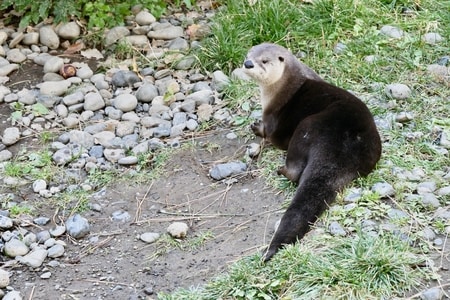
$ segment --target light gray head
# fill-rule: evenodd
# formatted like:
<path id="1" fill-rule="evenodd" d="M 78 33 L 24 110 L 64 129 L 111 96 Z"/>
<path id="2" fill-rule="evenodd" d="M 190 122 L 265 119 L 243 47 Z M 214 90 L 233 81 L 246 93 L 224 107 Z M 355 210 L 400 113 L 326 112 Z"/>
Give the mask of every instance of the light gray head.
<path id="1" fill-rule="evenodd" d="M 249 51 L 244 62 L 243 68 L 245 73 L 261 85 L 265 86 L 269 86 L 275 83 L 281 79 L 284 73 L 287 61 L 291 58 L 292 54 L 286 49 L 277 45 L 268 43 L 265 43 L 252 47 Z"/>
<path id="2" fill-rule="evenodd" d="M 252 47 L 249 51 L 243 65 L 245 73 L 260 85 L 266 87 L 270 86 L 277 82 L 284 82 L 295 81 L 295 84 L 301 84 L 307 79 L 322 80 L 314 71 L 300 61 L 287 49 L 278 45 L 269 43 L 265 43 Z"/>

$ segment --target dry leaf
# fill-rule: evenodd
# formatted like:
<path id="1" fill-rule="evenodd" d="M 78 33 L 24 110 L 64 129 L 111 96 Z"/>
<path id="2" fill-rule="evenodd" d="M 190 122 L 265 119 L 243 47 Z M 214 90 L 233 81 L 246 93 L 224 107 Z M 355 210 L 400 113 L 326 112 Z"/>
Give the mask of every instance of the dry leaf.
<path id="1" fill-rule="evenodd" d="M 78 42 L 76 43 L 71 45 L 67 47 L 67 49 L 63 52 L 66 54 L 74 54 L 80 51 L 84 48 L 84 43 L 82 42 Z"/>

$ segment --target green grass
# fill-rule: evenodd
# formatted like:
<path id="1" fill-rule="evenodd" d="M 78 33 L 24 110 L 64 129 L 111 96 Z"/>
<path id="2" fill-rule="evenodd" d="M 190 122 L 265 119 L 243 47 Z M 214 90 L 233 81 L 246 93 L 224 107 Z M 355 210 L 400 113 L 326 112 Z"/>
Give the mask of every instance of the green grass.
<path id="1" fill-rule="evenodd" d="M 393 166 L 409 172 L 418 167 L 425 174 L 421 181 L 434 180 L 439 187 L 449 185 L 442 177 L 450 163 L 449 155 L 441 154 L 436 142 L 442 129 L 450 133 L 450 107 L 444 99 L 450 98 L 450 91 L 446 85 L 434 80 L 426 71 L 427 65 L 437 62 L 440 57 L 447 55 L 450 47 L 450 11 L 450 1 L 318 0 L 310 4 L 299 1 L 257 1 L 251 6 L 248 1 L 228 0 L 215 17 L 212 36 L 205 40 L 198 56 L 201 67 L 209 71 L 219 69 L 229 73 L 241 66 L 249 47 L 262 42 L 273 42 L 289 48 L 293 53 L 303 52 L 303 61 L 319 73 L 325 80 L 355 92 L 369 107 L 377 120 L 387 121 L 389 126 L 378 128 L 384 141 L 382 158 L 373 172 L 366 177 L 355 180 L 351 187 L 358 188 L 361 194 L 354 207 L 343 201 L 346 191 L 339 195 L 335 205 L 321 217 L 316 227 L 324 232 L 331 221 L 337 221 L 350 233 L 349 237 L 334 238 L 325 233 L 313 238 L 309 236 L 300 243 L 283 250 L 267 265 L 261 264 L 259 254 L 247 257 L 230 266 L 229 270 L 202 287 L 178 290 L 173 293 L 159 295 L 160 299 L 388 299 L 404 296 L 405 291 L 420 289 L 423 282 L 434 275 L 432 269 L 416 267 L 424 259 L 419 253 L 430 251 L 430 242 L 422 240 L 421 231 L 428 226 L 441 233 L 450 225 L 448 221 L 432 219 L 434 209 L 423 205 L 418 201 L 407 200 L 409 195 L 415 193 L 417 182 L 399 178 L 393 170 Z M 233 80 L 224 94 L 224 100 L 235 115 L 234 125 L 248 136 L 252 122 L 251 113 L 259 108 L 257 88 L 251 83 Z M 276 175 L 276 170 L 284 162 L 283 152 L 266 146 L 256 164 L 269 185 L 282 192 L 290 199 L 295 187 L 288 180 Z M 358 224 L 365 220 L 386 222 L 387 212 L 393 208 L 403 210 L 409 217 L 391 222 L 405 235 L 417 242 L 417 247 L 411 247 L 380 229 L 377 237 L 358 234 Z M 408 100 L 390 100 L 384 93 L 384 85 L 397 82 L 408 85 L 414 91 Z M 395 189 L 396 195 L 388 202 L 370 189 L 377 182 L 389 182 Z M 402 39 L 391 39 L 378 33 L 382 25 L 392 25 L 400 28 L 406 33 Z M 426 32 L 439 32 L 445 41 L 437 45 L 428 45 L 421 40 Z M 396 114 L 404 111 L 413 114 L 413 120 L 402 124 L 393 121 Z M 334 47 L 339 42 L 348 46 L 343 53 L 335 54 Z M 443 196 L 438 199 L 445 206 L 450 204 L 449 196 Z M 377 59 L 370 63 L 364 59 L 371 54 Z"/>
<path id="2" fill-rule="evenodd" d="M 415 287 L 423 278 L 429 278 L 432 274 L 429 269 L 417 267 L 424 262 L 424 257 L 415 253 L 413 248 L 409 247 L 406 243 L 393 236 L 387 235 L 377 237 L 361 234 L 356 237 L 346 238 L 308 238 L 307 242 L 285 248 L 267 264 L 262 264 L 260 255 L 254 255 L 241 260 L 231 266 L 228 272 L 215 278 L 203 287 L 189 290 L 181 290 L 171 294 L 160 294 L 159 299 L 167 300 L 176 299 L 316 299 L 391 299 Z"/>

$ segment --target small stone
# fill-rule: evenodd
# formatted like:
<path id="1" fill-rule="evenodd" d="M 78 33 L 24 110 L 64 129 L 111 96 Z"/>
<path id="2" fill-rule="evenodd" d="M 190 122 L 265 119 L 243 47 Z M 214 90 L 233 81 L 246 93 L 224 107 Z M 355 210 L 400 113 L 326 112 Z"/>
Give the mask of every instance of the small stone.
<path id="1" fill-rule="evenodd" d="M 57 237 L 62 236 L 66 231 L 66 227 L 64 226 L 59 225 L 49 230 L 49 233 L 52 235 L 50 236 Z"/>
<path id="2" fill-rule="evenodd" d="M 38 243 L 43 243 L 49 239 L 51 238 L 50 234 L 48 230 L 45 230 L 41 231 L 36 234 L 36 238 Z"/>
<path id="3" fill-rule="evenodd" d="M 122 112 L 126 112 L 134 110 L 136 107 L 138 102 L 136 97 L 134 95 L 130 94 L 121 94 L 114 99 L 113 102 L 115 108 L 121 110 Z"/>
<path id="4" fill-rule="evenodd" d="M 173 26 L 172 24 L 168 23 L 161 23 L 154 26 L 154 30 L 148 32 L 147 36 L 150 38 L 154 39 L 165 40 L 172 40 L 178 37 L 182 37 L 184 33 L 183 27 L 179 26 Z"/>
<path id="5" fill-rule="evenodd" d="M 40 275 L 41 280 L 42 279 L 49 279 L 51 276 L 51 272 L 46 272 Z"/>
<path id="6" fill-rule="evenodd" d="M 131 220 L 131 217 L 129 213 L 125 211 L 121 210 L 120 210 L 112 213 L 112 220 L 114 221 L 123 222 L 127 222 Z"/>
<path id="7" fill-rule="evenodd" d="M 439 300 L 443 298 L 443 292 L 442 288 L 438 287 L 434 287 L 424 291 L 420 294 L 420 299 L 425 300 Z"/>
<path id="8" fill-rule="evenodd" d="M 250 143 L 246 148 L 246 154 L 250 157 L 252 158 L 258 156 L 260 152 L 261 148 L 259 143 Z"/>
<path id="9" fill-rule="evenodd" d="M 239 174 L 246 171 L 247 167 L 246 163 L 240 162 L 231 162 L 229 163 L 225 163 L 216 165 L 212 168 L 211 169 L 209 173 L 212 178 L 216 180 L 220 180 L 233 175 Z"/>
<path id="10" fill-rule="evenodd" d="M 142 26 L 145 25 L 149 25 L 155 22 L 156 22 L 156 18 L 150 13 L 147 11 L 143 10 L 138 13 L 135 18 L 136 23 Z"/>
<path id="11" fill-rule="evenodd" d="M 140 235 L 140 239 L 146 243 L 150 244 L 151 243 L 155 242 L 156 240 L 160 238 L 160 234 L 159 233 L 151 232 L 146 232 Z"/>
<path id="12" fill-rule="evenodd" d="M 17 63 L 19 64 L 24 62 L 27 58 L 20 50 L 21 49 L 12 49 L 7 52 L 7 60 L 11 62 L 12 63 Z"/>
<path id="13" fill-rule="evenodd" d="M 104 149 L 103 154 L 105 158 L 109 161 L 115 163 L 116 161 L 117 163 L 119 159 L 126 157 L 124 149 Z"/>
<path id="14" fill-rule="evenodd" d="M 2 143 L 7 146 L 12 145 L 18 142 L 20 138 L 20 132 L 19 128 L 15 127 L 9 127 L 4 130 L 2 138 Z"/>
<path id="15" fill-rule="evenodd" d="M 215 89 L 219 92 L 223 91 L 230 83 L 230 78 L 221 71 L 214 71 L 212 75 L 212 84 Z"/>
<path id="16" fill-rule="evenodd" d="M 57 28 L 57 32 L 60 37 L 64 39 L 69 40 L 75 39 L 79 37 L 81 32 L 81 29 L 77 22 L 72 21 L 72 22 L 63 23 Z"/>
<path id="17" fill-rule="evenodd" d="M 126 36 L 130 35 L 130 30 L 124 26 L 117 26 L 115 27 L 114 27 L 108 31 L 107 32 L 105 36 L 105 46 L 108 47 L 113 44 L 120 40 Z"/>
<path id="18" fill-rule="evenodd" d="M 119 158 L 118 163 L 120 165 L 133 165 L 138 163 L 138 158 L 135 156 L 125 156 L 127 157 Z"/>
<path id="19" fill-rule="evenodd" d="M 13 227 L 13 223 L 12 219 L 7 216 L 1 215 L 0 216 L 0 229 L 5 230 L 5 229 L 9 229 Z"/>
<path id="20" fill-rule="evenodd" d="M 89 223 L 87 219 L 78 214 L 76 214 L 72 216 L 66 221 L 66 229 L 69 235 L 77 239 L 86 236 L 90 231 L 90 227 Z"/>
<path id="21" fill-rule="evenodd" d="M 58 36 L 54 30 L 52 26 L 48 25 L 46 26 L 42 26 L 39 31 L 39 37 L 40 43 L 46 46 L 51 49 L 56 49 L 60 46 L 60 41 Z"/>
<path id="22" fill-rule="evenodd" d="M 65 80 L 61 81 L 48 81 L 44 82 L 39 85 L 40 89 L 40 93 L 44 95 L 55 96 L 61 96 L 67 92 L 71 84 L 68 80 Z"/>
<path id="23" fill-rule="evenodd" d="M 385 91 L 386 95 L 395 99 L 403 100 L 409 98 L 411 95 L 411 91 L 409 87 L 403 84 L 397 83 L 393 83 L 395 84 L 390 84 L 385 87 Z"/>
<path id="24" fill-rule="evenodd" d="M 14 257 L 26 255 L 29 251 L 29 249 L 24 242 L 14 238 L 5 243 L 3 251 L 6 255 L 10 257 Z"/>
<path id="25" fill-rule="evenodd" d="M 158 89 L 153 84 L 145 83 L 136 91 L 136 97 L 139 102 L 148 103 L 150 103 L 155 97 L 159 95 L 158 93 Z"/>
<path id="26" fill-rule="evenodd" d="M 4 150 L 0 151 L 0 162 L 6 161 L 11 159 L 13 156 L 13 154 L 8 150 Z"/>
<path id="27" fill-rule="evenodd" d="M 441 42 L 444 40 L 442 36 L 438 33 L 430 32 L 431 33 L 426 33 L 426 34 L 422 36 L 422 41 L 426 42 L 425 43 L 433 45 Z"/>
<path id="28" fill-rule="evenodd" d="M 0 288 L 4 288 L 8 286 L 10 282 L 10 276 L 9 272 L 6 271 L 2 269 L 0 269 Z"/>
<path id="29" fill-rule="evenodd" d="M 403 35 L 404 34 L 402 30 L 396 27 L 388 25 L 384 25 L 380 30 L 380 33 L 387 36 L 392 38 L 397 39 L 401 38 Z"/>
<path id="30" fill-rule="evenodd" d="M 388 183 L 382 182 L 384 183 L 377 183 L 372 186 L 372 191 L 378 194 L 382 198 L 383 198 L 396 195 L 395 194 L 395 191 L 393 187 Z"/>
<path id="31" fill-rule="evenodd" d="M 40 248 L 36 248 L 36 249 L 26 255 L 22 257 L 17 257 L 16 259 L 21 263 L 33 268 L 37 268 L 41 266 L 47 256 L 47 250 Z"/>
<path id="32" fill-rule="evenodd" d="M 19 291 L 16 291 L 12 290 L 14 291 L 10 291 L 1 299 L 4 300 L 21 300 L 23 299 Z"/>
<path id="33" fill-rule="evenodd" d="M 105 103 L 102 97 L 99 93 L 95 92 L 90 92 L 85 95 L 85 99 L 83 107 L 84 107 L 84 110 L 96 111 L 101 109 L 105 107 Z"/>
<path id="34" fill-rule="evenodd" d="M 33 182 L 33 190 L 35 193 L 39 193 L 40 191 L 45 189 L 47 188 L 47 184 L 45 180 L 41 179 L 39 179 Z"/>
<path id="35" fill-rule="evenodd" d="M 49 224 L 50 218 L 46 217 L 38 217 L 33 220 L 33 221 L 36 225 L 43 226 L 47 224 L 48 222 Z"/>
<path id="36" fill-rule="evenodd" d="M 167 231 L 172 237 L 177 238 L 185 238 L 187 234 L 188 228 L 189 228 L 187 224 L 182 222 L 174 222 L 168 226 Z"/>
<path id="37" fill-rule="evenodd" d="M 345 236 L 346 234 L 345 230 L 342 227 L 338 222 L 334 221 L 330 223 L 329 228 L 330 234 L 336 236 L 336 235 L 341 236 Z"/>
<path id="38" fill-rule="evenodd" d="M 48 249 L 48 257 L 53 258 L 55 258 L 63 256 L 65 251 L 64 246 L 60 245 L 61 244 L 56 244 L 54 245 Z"/>
<path id="39" fill-rule="evenodd" d="M 61 68 L 62 68 L 64 64 L 64 60 L 60 57 L 56 56 L 52 56 L 51 58 L 46 61 L 43 67 L 43 72 L 46 73 L 58 73 Z"/>
<path id="40" fill-rule="evenodd" d="M 111 82 L 112 84 L 117 87 L 125 87 L 132 86 L 136 83 L 141 81 L 141 80 L 137 75 L 135 72 L 124 70 L 119 70 L 112 75 Z"/>

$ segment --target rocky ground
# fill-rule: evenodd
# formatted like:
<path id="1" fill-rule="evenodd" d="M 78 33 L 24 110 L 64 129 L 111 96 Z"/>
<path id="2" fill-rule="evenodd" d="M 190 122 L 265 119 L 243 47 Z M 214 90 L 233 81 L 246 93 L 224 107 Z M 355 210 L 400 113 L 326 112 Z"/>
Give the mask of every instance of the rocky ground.
<path id="1" fill-rule="evenodd" d="M 28 32 L 6 27 L 0 29 L 0 105 L 2 142 L 0 152 L 2 189 L 1 194 L 2 207 L 0 222 L 3 253 L 0 274 L 0 286 L 7 299 L 151 299 L 158 292 L 199 285 L 226 269 L 227 265 L 241 257 L 258 251 L 272 234 L 273 223 L 281 216 L 280 205 L 285 198 L 269 188 L 249 156 L 250 141 L 237 135 L 230 125 L 234 115 L 223 103 L 220 93 L 230 80 L 220 71 L 209 74 L 193 68 L 194 58 L 181 53 L 198 44 L 198 39 L 208 31 L 208 21 L 212 13 L 206 6 L 204 13 L 176 13 L 158 22 L 148 11 L 137 13 L 126 26 L 114 27 L 105 34 L 106 46 L 118 45 L 125 39 L 146 58 L 148 65 L 138 66 L 133 59 L 116 61 L 95 49 L 89 49 L 76 42 L 83 31 L 75 21 L 58 27 L 43 24 Z M 161 148 L 175 149 L 159 178 L 142 182 L 128 179 L 103 187 L 89 180 L 87 175 L 99 171 L 118 170 L 130 178 L 140 172 L 150 172 L 151 158 L 148 169 L 142 168 L 141 156 Z M 409 174 L 398 169 L 407 180 L 416 181 L 425 204 L 436 206 L 444 219 L 449 220 L 448 207 L 440 207 L 437 197 L 450 194 L 448 187 L 438 189 L 417 170 Z M 7 163 L 39 171 L 46 156 L 53 165 L 64 167 L 64 171 L 50 180 L 30 175 L 12 177 L 7 171 Z M 435 259 L 445 272 L 449 268 L 445 236 L 437 235 L 431 230 L 423 230 L 427 240 L 440 250 Z M 70 199 L 66 207 L 54 203 L 63 192 L 78 195 L 89 194 L 87 207 L 80 214 L 70 210 L 70 206 L 78 205 L 77 199 Z M 385 90 L 393 97 L 408 97 L 409 89 L 402 85 L 390 85 Z M 55 138 L 47 149 L 36 156 L 26 155 L 42 149 L 42 133 L 52 132 Z M 389 184 L 378 183 L 374 187 L 380 195 L 390 196 L 393 190 Z M 34 207 L 33 217 L 26 213 L 12 214 L 12 207 Z M 442 299 L 443 289 L 427 290 L 429 299 Z M 345 234 L 345 230 L 335 221 L 330 228 L 331 234 Z M 214 130 L 198 131 L 201 124 L 215 124 Z M 402 218 L 402 212 L 393 208 L 389 213 Z M 411 119 L 409 115 L 398 115 L 398 121 Z M 443 72 L 437 64 L 431 68 L 433 72 Z M 238 68 L 232 75 L 244 79 Z M 446 140 L 444 136 L 440 142 L 444 152 Z"/>

